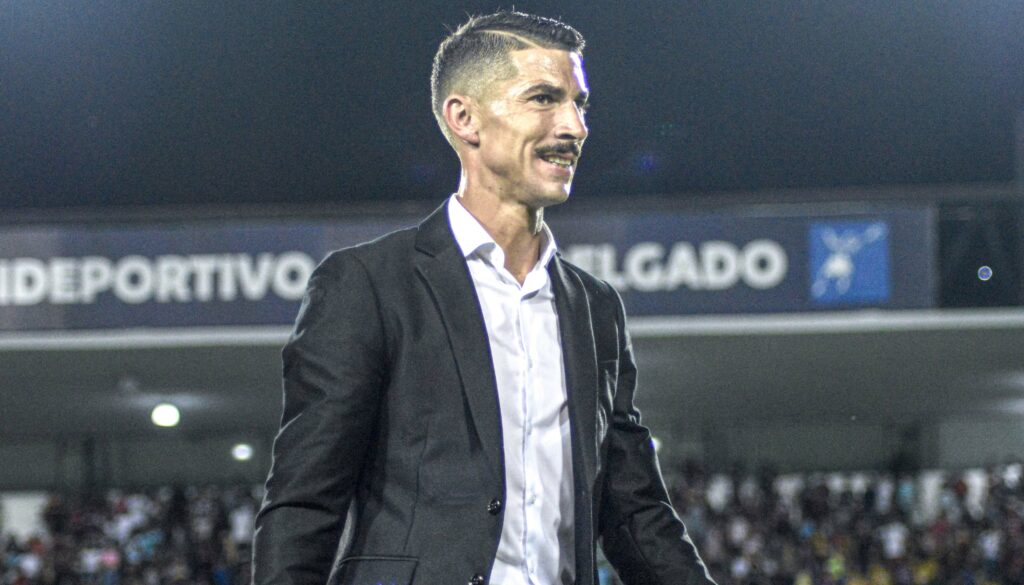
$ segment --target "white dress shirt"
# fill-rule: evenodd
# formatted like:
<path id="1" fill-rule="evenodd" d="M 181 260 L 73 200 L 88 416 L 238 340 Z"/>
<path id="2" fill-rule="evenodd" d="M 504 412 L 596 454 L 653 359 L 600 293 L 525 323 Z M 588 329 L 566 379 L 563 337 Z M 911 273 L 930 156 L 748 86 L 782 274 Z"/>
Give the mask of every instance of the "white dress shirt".
<path id="1" fill-rule="evenodd" d="M 573 482 L 567 398 L 557 315 L 547 266 L 557 249 L 551 231 L 544 225 L 539 259 L 521 285 L 504 266 L 505 253 L 453 194 L 447 207 L 449 221 L 458 245 L 466 259 L 481 306 L 495 370 L 501 415 L 506 489 L 503 527 L 489 585 L 571 585 L 574 581 Z"/>

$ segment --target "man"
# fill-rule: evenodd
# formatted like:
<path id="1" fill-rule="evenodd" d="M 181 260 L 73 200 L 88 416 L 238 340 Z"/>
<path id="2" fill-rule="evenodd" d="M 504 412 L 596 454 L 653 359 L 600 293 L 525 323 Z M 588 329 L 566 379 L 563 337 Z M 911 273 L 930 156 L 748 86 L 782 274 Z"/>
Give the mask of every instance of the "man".
<path id="1" fill-rule="evenodd" d="M 595 539 L 628 585 L 712 583 L 668 500 L 648 432 L 633 405 L 636 374 L 620 299 L 610 287 L 557 257 L 554 238 L 543 221 L 543 208 L 566 200 L 587 129 L 583 118 L 588 96 L 581 55 L 584 40 L 573 28 L 553 20 L 506 12 L 471 19 L 443 42 L 435 58 L 432 83 L 434 115 L 462 163 L 458 192 L 420 225 L 329 256 L 313 274 L 293 335 L 284 351 L 284 411 L 263 507 L 258 516 L 254 561 L 256 584 L 424 584 L 514 585 L 595 584 Z"/>

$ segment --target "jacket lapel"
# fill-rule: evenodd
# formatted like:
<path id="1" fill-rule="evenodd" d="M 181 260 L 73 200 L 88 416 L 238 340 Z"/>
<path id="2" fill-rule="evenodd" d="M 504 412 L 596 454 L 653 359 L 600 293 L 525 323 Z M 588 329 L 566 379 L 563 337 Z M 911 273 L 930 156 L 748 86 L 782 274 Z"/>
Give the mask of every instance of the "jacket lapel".
<path id="1" fill-rule="evenodd" d="M 571 430 L 574 484 L 574 503 L 576 562 L 576 577 L 578 585 L 592 585 L 594 565 L 594 527 L 592 515 L 592 486 L 595 476 L 596 441 L 597 371 L 596 351 L 589 302 L 585 289 L 579 277 L 565 267 L 557 254 L 548 266 L 554 292 L 561 338 Z"/>
<path id="2" fill-rule="evenodd" d="M 439 310 L 455 359 L 466 399 L 478 437 L 496 479 L 504 482 L 504 468 L 501 419 L 497 387 L 486 329 L 477 295 L 465 260 L 456 244 L 448 222 L 446 205 L 443 205 L 422 222 L 417 233 L 416 248 L 420 252 L 415 259 L 416 270 L 428 287 Z"/>
<path id="3" fill-rule="evenodd" d="M 597 363 L 593 327 L 587 294 L 579 277 L 565 268 L 557 254 L 548 265 L 554 291 L 560 331 L 572 430 L 573 445 L 580 445 L 579 453 L 582 457 L 582 471 L 588 487 L 595 477 L 597 388 Z M 574 459 L 578 452 L 574 449 Z"/>

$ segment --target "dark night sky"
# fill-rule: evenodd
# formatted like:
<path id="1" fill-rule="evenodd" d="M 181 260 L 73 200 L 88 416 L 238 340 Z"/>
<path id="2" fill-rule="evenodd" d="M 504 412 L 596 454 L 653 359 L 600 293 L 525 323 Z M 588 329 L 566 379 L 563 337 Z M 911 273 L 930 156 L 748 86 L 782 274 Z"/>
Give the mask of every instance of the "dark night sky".
<path id="1" fill-rule="evenodd" d="M 431 58 L 448 25 L 457 26 L 466 16 L 510 5 L 490 2 L 393 2 L 251 3 L 9 0 L 0 4 L 0 209 L 111 204 L 438 200 L 456 187 L 457 164 L 430 115 L 428 79 Z M 515 8 L 563 18 L 588 37 L 586 57 L 593 98 L 591 132 L 573 192 L 580 197 L 620 196 L 639 192 L 684 193 L 771 188 L 1013 180 L 1013 117 L 1024 105 L 1024 3 L 1017 0 L 894 1 L 890 0 L 815 0 L 780 2 L 663 0 L 636 2 L 515 2 Z"/>

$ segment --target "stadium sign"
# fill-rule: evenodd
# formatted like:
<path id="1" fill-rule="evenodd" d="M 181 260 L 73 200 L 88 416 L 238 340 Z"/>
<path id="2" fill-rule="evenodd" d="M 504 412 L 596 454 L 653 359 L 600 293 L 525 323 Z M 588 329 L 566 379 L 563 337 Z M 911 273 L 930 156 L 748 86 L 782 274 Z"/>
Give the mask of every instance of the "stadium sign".
<path id="1" fill-rule="evenodd" d="M 618 288 L 631 315 L 669 315 L 831 310 L 855 308 L 926 308 L 934 305 L 933 213 L 926 207 L 836 214 L 791 208 L 761 209 L 758 214 L 613 213 L 574 215 L 573 211 L 552 210 L 549 219 L 563 257 Z M 0 331 L 263 325 L 287 325 L 293 322 L 307 281 L 317 262 L 332 250 L 367 240 L 417 221 L 413 216 L 366 221 L 246 222 L 139 225 L 80 228 L 59 226 L 0 229 Z"/>
<path id="2" fill-rule="evenodd" d="M 794 312 L 867 308 L 927 308 L 935 305 L 934 217 L 930 207 L 850 208 L 842 212 L 805 207 L 760 208 L 755 213 L 638 213 L 561 215 L 554 209 L 549 220 L 565 258 L 617 287 L 631 315 L 657 315 Z"/>
<path id="3" fill-rule="evenodd" d="M 206 222 L 83 227 L 72 226 L 14 227 L 0 231 L 0 330 L 53 330 L 270 325 L 285 325 L 293 321 L 309 277 L 317 263 L 332 246 L 355 243 L 346 237 L 364 239 L 381 228 L 370 225 L 370 233 L 351 222 L 235 222 L 213 224 Z"/>
<path id="4" fill-rule="evenodd" d="M 260 302 L 270 293 L 282 299 L 293 301 L 301 299 L 308 279 L 317 262 L 306 252 L 289 251 L 279 254 L 163 255 L 152 258 L 136 255 L 127 256 L 114 260 L 101 256 L 89 256 L 78 258 L 18 258 L 0 261 L 0 305 L 26 306 L 47 303 L 58 305 L 91 304 L 101 295 L 109 293 L 121 302 L 131 304 L 151 302 L 176 303 L 247 300 Z"/>
<path id="5" fill-rule="evenodd" d="M 612 285 L 621 292 L 633 290 L 645 292 L 658 291 L 674 291 L 682 287 L 694 290 L 724 290 L 742 284 L 755 289 L 770 289 L 780 284 L 785 278 L 788 268 L 788 259 L 785 249 L 777 242 L 765 239 L 751 241 L 742 247 L 727 241 L 709 241 L 696 246 L 689 242 L 677 242 L 668 247 L 657 242 L 641 242 L 631 247 L 622 254 L 621 271 L 617 270 L 619 251 L 613 244 L 569 246 L 565 256 L 572 262 Z"/>

